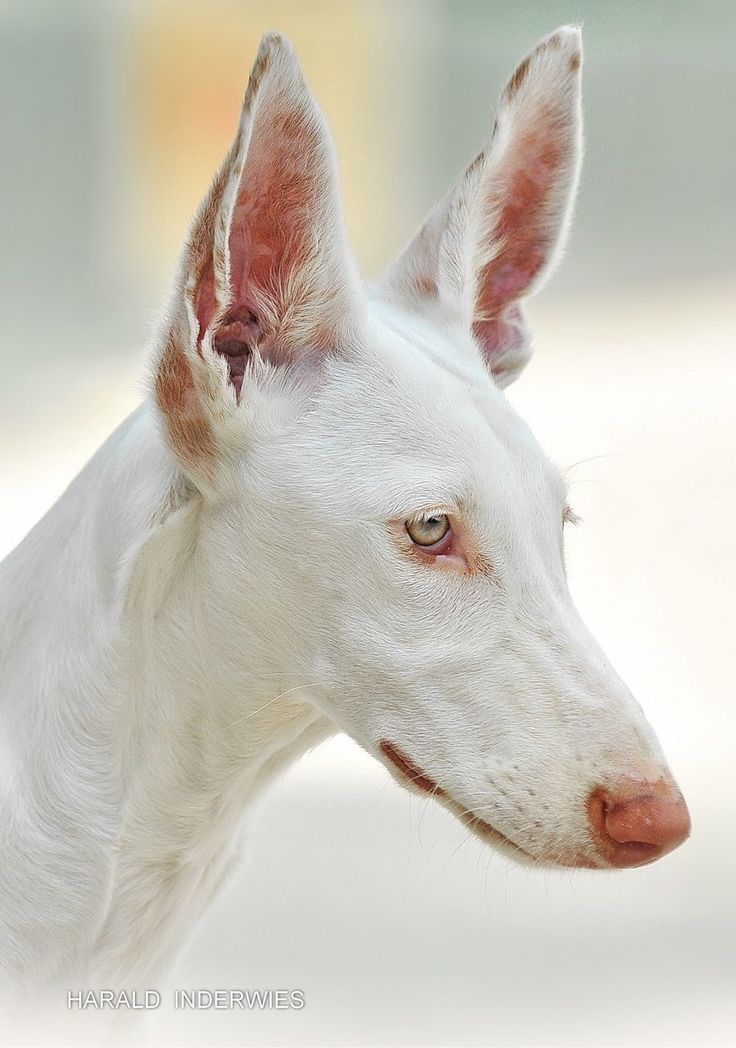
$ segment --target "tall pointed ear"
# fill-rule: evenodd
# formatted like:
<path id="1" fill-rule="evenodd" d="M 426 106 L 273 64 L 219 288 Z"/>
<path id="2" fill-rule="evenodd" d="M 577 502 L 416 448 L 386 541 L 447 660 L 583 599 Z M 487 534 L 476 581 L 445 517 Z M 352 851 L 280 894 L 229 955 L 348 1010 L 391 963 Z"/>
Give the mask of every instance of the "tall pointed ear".
<path id="1" fill-rule="evenodd" d="M 276 366 L 304 357 L 316 366 L 324 353 L 338 346 L 360 307 L 359 282 L 347 244 L 340 205 L 334 149 L 325 121 L 306 85 L 293 50 L 285 38 L 271 34 L 263 39 L 247 87 L 237 136 L 195 218 L 185 248 L 161 340 L 162 346 L 155 367 L 155 395 L 173 450 L 195 484 L 203 489 L 213 484 L 224 460 L 245 441 L 239 400 L 247 398 L 247 384 L 265 361 Z"/>
<path id="2" fill-rule="evenodd" d="M 578 178 L 582 148 L 580 82 L 582 54 L 580 30 L 564 26 L 545 39 L 520 63 L 503 92 L 491 143 L 473 161 L 460 180 L 378 284 L 380 293 L 403 307 L 432 314 L 434 322 L 459 322 L 472 329 L 491 374 L 502 387 L 514 380 L 531 355 L 531 338 L 523 316 L 523 299 L 536 291 L 553 268 L 564 244 Z"/>

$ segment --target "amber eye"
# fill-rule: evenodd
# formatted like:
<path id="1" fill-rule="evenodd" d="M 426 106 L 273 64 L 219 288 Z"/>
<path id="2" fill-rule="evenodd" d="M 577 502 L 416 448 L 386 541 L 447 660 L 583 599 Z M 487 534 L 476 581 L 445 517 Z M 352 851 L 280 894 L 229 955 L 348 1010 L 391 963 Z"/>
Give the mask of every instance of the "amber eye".
<path id="1" fill-rule="evenodd" d="M 417 546 L 424 547 L 434 546 L 445 538 L 450 529 L 450 522 L 448 516 L 444 514 L 439 514 L 420 519 L 406 522 L 406 530 L 412 540 Z"/>

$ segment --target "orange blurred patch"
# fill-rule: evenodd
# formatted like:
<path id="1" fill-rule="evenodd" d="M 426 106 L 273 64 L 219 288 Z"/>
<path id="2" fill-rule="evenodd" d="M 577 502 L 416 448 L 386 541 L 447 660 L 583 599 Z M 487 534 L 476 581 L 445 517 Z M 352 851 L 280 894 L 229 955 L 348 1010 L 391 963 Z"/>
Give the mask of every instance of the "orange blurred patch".
<path id="1" fill-rule="evenodd" d="M 385 226 L 374 219 L 377 211 L 388 219 L 391 209 L 389 179 L 369 176 L 371 162 L 376 163 L 376 146 L 388 106 L 391 77 L 376 76 L 375 57 L 381 50 L 380 18 L 370 10 L 327 0 L 313 5 L 288 0 L 237 2 L 230 0 L 179 0 L 175 3 L 156 2 L 140 6 L 132 36 L 131 113 L 138 192 L 133 211 L 143 219 L 137 237 L 143 261 L 155 274 L 174 264 L 190 220 L 233 138 L 250 69 L 262 34 L 275 29 L 289 35 L 298 52 L 309 82 L 321 104 L 335 136 L 343 174 L 343 194 L 348 224 L 361 256 L 372 268 L 385 244 Z"/>

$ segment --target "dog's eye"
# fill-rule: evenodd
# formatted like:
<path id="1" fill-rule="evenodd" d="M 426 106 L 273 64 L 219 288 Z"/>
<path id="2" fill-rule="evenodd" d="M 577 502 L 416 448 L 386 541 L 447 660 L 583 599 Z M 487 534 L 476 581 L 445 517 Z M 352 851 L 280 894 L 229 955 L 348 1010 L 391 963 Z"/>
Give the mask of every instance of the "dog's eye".
<path id="1" fill-rule="evenodd" d="M 444 514 L 439 514 L 420 519 L 406 522 L 406 530 L 413 542 L 419 547 L 430 547 L 435 546 L 447 536 L 450 530 L 450 522 L 448 516 Z"/>

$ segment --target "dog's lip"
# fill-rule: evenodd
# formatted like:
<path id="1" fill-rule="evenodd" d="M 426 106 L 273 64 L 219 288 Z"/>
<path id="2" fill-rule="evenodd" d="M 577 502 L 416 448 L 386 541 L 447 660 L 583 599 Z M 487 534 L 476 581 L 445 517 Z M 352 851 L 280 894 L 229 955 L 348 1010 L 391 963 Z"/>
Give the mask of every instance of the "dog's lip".
<path id="1" fill-rule="evenodd" d="M 464 808 L 402 751 L 390 741 L 384 739 L 379 742 L 379 749 L 391 764 L 413 785 L 439 799 L 470 829 L 483 840 L 504 846 L 525 860 L 546 865 L 547 861 L 543 856 L 534 855 L 509 838 L 505 834 L 470 810 Z M 576 856 L 568 861 L 562 855 L 553 860 L 557 865 L 596 868 L 600 865 L 586 856 Z"/>
<path id="2" fill-rule="evenodd" d="M 403 775 L 415 786 L 424 791 L 439 797 L 446 797 L 446 793 L 417 765 L 413 762 L 397 747 L 386 739 L 380 741 L 379 746 L 380 750 Z"/>
<path id="3" fill-rule="evenodd" d="M 442 799 L 462 822 L 482 837 L 504 845 L 523 855 L 527 859 L 537 861 L 535 856 L 528 852 L 475 813 L 464 808 L 457 802 L 402 751 L 388 740 L 384 739 L 379 742 L 379 748 L 384 755 L 402 774 L 413 785 L 435 797 Z"/>

